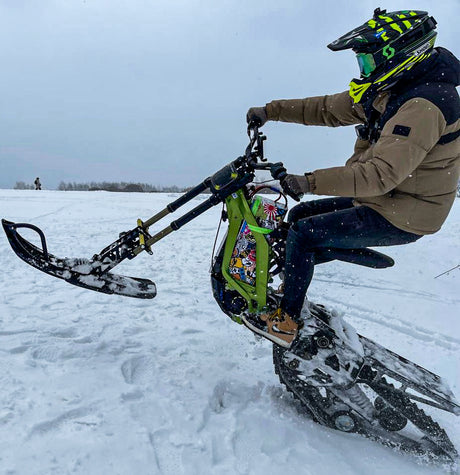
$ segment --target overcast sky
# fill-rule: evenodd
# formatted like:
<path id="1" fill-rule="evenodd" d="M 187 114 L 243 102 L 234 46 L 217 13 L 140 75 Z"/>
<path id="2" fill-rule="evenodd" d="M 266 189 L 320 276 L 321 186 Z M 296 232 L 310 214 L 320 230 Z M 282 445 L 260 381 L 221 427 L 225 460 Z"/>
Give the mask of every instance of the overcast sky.
<path id="1" fill-rule="evenodd" d="M 194 185 L 242 153 L 246 145 L 245 116 L 247 109 L 280 98 L 295 98 L 338 92 L 347 89 L 350 80 L 360 74 L 352 51 L 334 53 L 325 48 L 328 43 L 370 18 L 375 7 L 380 6 L 388 11 L 411 8 L 429 11 L 438 21 L 438 44 L 446 47 L 459 56 L 458 23 L 460 0 L 416 1 L 388 1 L 385 5 L 373 1 L 317 0 L 267 0 L 256 2 L 237 0 L 0 0 L 0 164 L 0 188 L 11 188 L 19 180 L 31 183 L 39 175 L 45 188 L 56 188 L 60 181 L 137 181 L 160 185 Z M 285 162 L 289 171 L 294 173 L 343 164 L 352 151 L 355 133 L 352 127 L 337 129 L 298 126 L 293 124 L 270 123 L 263 128 L 268 137 L 266 154 L 269 159 Z"/>

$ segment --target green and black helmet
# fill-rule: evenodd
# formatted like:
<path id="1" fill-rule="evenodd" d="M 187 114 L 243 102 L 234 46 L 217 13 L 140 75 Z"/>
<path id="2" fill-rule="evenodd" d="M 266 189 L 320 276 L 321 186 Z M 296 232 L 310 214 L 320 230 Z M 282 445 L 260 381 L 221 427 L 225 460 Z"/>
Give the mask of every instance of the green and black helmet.
<path id="1" fill-rule="evenodd" d="M 436 20 L 425 11 L 409 10 L 396 11 L 388 13 L 378 7 L 374 12 L 373 18 L 329 44 L 328 48 L 334 51 L 351 49 L 356 53 L 361 74 L 361 78 L 375 77 L 388 69 L 425 53 L 433 48 L 437 33 L 434 31 L 436 27 Z"/>

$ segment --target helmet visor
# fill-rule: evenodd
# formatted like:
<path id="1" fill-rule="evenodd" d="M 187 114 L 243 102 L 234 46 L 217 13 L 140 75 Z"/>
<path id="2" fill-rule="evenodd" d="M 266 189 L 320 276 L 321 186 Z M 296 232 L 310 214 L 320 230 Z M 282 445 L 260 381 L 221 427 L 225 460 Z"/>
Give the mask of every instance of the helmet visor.
<path id="1" fill-rule="evenodd" d="M 373 55 L 369 53 L 357 53 L 357 55 L 356 55 L 360 71 L 362 77 L 368 77 L 376 68 L 376 64 Z"/>

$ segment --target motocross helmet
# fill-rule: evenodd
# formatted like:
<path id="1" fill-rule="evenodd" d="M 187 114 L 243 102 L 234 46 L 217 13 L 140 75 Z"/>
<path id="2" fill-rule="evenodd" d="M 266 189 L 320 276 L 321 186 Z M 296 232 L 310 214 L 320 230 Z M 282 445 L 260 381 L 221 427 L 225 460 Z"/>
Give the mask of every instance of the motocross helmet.
<path id="1" fill-rule="evenodd" d="M 360 71 L 361 80 L 355 80 L 355 85 L 360 86 L 364 83 L 367 88 L 378 83 L 380 90 L 393 84 L 408 70 L 418 63 L 429 57 L 434 46 L 436 35 L 436 20 L 425 11 L 409 10 L 396 11 L 388 13 L 378 7 L 374 12 L 373 18 L 342 36 L 327 46 L 333 51 L 339 51 L 351 48 L 356 54 Z"/>

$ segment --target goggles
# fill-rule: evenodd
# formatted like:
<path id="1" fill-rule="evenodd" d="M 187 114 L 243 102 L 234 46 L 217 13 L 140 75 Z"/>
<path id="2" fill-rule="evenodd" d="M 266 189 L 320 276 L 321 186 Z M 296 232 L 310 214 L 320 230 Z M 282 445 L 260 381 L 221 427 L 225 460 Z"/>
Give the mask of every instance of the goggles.
<path id="1" fill-rule="evenodd" d="M 376 69 L 376 65 L 375 60 L 373 55 L 369 53 L 357 53 L 356 55 L 360 71 L 362 77 L 369 77 L 374 70 Z"/>

